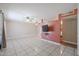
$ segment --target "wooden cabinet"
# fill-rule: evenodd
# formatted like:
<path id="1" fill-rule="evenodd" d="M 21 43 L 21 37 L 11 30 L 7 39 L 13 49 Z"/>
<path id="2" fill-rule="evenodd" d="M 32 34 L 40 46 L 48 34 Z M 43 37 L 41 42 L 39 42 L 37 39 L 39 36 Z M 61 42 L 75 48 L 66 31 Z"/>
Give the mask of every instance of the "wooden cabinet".
<path id="1" fill-rule="evenodd" d="M 45 33 L 46 32 L 42 32 L 42 38 L 45 39 L 59 43 L 60 43 L 60 24 L 59 20 L 54 20 L 56 21 L 52 21 L 50 26 L 48 26 L 49 31 Z"/>

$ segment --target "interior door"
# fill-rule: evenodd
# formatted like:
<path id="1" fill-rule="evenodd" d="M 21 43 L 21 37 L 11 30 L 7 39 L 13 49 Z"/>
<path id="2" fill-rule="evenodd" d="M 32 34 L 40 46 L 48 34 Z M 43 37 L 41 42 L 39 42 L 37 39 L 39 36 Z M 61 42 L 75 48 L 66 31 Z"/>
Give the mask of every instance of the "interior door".
<path id="1" fill-rule="evenodd" d="M 74 16 L 69 16 L 63 19 L 63 38 L 65 42 L 73 44 L 77 44 L 77 16 L 76 15 Z"/>

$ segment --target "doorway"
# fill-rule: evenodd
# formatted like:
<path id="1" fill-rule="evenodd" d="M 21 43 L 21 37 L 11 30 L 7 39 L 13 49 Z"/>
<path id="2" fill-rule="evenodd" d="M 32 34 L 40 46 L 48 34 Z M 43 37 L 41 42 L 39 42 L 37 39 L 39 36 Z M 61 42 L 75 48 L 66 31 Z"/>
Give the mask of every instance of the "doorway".
<path id="1" fill-rule="evenodd" d="M 63 26 L 62 24 L 63 30 L 62 35 L 63 33 L 62 37 L 63 35 L 63 41 L 68 44 L 72 44 L 70 45 L 76 47 L 77 45 L 77 15 L 75 15 L 73 16 L 67 17 L 63 19 Z"/>
<path id="2" fill-rule="evenodd" d="M 77 9 L 75 9 L 69 12 L 65 13 L 59 15 L 59 19 L 61 24 L 60 36 L 61 34 L 60 40 L 62 44 L 73 47 L 77 47 Z"/>

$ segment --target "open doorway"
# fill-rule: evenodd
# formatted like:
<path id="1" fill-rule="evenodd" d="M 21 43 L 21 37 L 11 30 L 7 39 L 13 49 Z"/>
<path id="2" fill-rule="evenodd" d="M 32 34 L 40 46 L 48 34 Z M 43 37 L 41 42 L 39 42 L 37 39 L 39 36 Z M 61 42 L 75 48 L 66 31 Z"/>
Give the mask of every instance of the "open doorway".
<path id="1" fill-rule="evenodd" d="M 59 15 L 62 17 L 60 17 L 61 23 L 61 34 L 62 40 L 61 38 L 62 43 L 68 46 L 75 47 L 76 49 L 77 45 L 77 9 L 74 9 L 73 11 Z"/>
<path id="2" fill-rule="evenodd" d="M 73 16 L 69 18 L 65 18 L 63 21 L 63 27 L 62 25 L 63 29 L 63 38 L 65 43 L 72 44 L 70 45 L 76 47 L 77 45 L 77 16 L 75 16 L 77 15 Z"/>

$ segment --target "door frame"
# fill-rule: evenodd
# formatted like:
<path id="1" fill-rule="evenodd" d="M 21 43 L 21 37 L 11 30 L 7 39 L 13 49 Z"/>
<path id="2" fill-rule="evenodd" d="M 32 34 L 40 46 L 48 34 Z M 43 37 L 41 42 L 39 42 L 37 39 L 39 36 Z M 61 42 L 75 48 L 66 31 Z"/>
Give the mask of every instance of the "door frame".
<path id="1" fill-rule="evenodd" d="M 65 42 L 64 41 L 63 34 L 62 35 L 63 31 L 63 26 L 62 28 L 63 22 L 62 21 L 64 17 L 69 17 L 70 16 L 77 15 L 77 9 L 78 8 L 72 10 L 72 11 L 65 13 L 60 13 L 58 16 L 58 18 L 60 22 L 60 42 L 61 44 Z"/>

